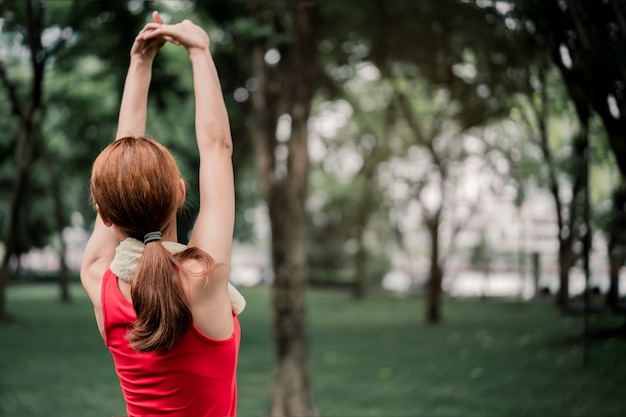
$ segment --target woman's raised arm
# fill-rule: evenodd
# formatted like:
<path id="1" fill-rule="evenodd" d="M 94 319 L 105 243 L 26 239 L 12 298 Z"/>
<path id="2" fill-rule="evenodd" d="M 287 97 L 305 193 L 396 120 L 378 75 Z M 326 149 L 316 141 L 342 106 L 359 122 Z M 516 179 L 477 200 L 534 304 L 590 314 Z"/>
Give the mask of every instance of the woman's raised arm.
<path id="1" fill-rule="evenodd" d="M 136 38 L 130 52 L 130 63 L 125 83 L 121 101 L 116 139 L 128 136 L 144 136 L 145 132 L 147 116 L 147 101 L 152 73 L 152 64 L 157 51 L 163 47 L 166 39 L 156 38 L 145 40 L 142 36 L 160 27 L 163 22 L 156 11 L 152 14 L 153 22 L 146 25 Z"/>

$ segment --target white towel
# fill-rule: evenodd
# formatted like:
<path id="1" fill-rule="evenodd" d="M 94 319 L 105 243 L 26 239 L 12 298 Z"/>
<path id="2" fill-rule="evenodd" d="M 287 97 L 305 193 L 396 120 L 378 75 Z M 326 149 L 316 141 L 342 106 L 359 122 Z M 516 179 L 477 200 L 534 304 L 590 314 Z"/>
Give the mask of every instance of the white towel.
<path id="1" fill-rule="evenodd" d="M 131 238 L 126 238 L 117 246 L 115 256 L 110 266 L 111 271 L 119 278 L 128 283 L 131 279 L 134 271 L 143 252 L 145 245 L 137 239 Z M 228 285 L 233 310 L 237 316 L 243 311 L 246 305 L 245 299 L 237 289 L 230 283 Z M 162 241 L 163 246 L 167 249 L 174 255 L 181 252 L 186 249 L 185 245 L 179 243 L 167 241 Z"/>

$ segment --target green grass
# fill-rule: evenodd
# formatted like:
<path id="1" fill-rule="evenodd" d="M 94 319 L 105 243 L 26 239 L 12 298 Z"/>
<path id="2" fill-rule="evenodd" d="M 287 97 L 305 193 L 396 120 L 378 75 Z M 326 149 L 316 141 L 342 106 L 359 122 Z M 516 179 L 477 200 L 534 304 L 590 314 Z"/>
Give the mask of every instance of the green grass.
<path id="1" fill-rule="evenodd" d="M 310 351 L 315 399 L 324 416 L 626 416 L 626 337 L 622 334 L 611 332 L 624 323 L 624 318 L 607 315 L 592 317 L 591 326 L 594 336 L 589 346 L 588 367 L 583 369 L 582 318 L 561 316 L 551 305 L 543 303 L 516 304 L 497 301 L 445 300 L 442 325 L 435 326 L 423 325 L 423 302 L 418 299 L 379 297 L 355 303 L 346 292 L 310 291 L 308 299 Z M 11 286 L 8 293 L 9 309 L 15 317 L 15 322 L 0 324 L 0 416 L 103 417 L 124 414 L 124 406 L 111 359 L 98 334 L 90 303 L 79 286 L 72 287 L 73 302 L 61 305 L 54 285 Z M 240 318 L 243 334 L 238 373 L 240 416 L 262 416 L 267 410 L 272 381 L 272 338 L 269 291 L 264 288 L 243 288 L 249 306 Z"/>

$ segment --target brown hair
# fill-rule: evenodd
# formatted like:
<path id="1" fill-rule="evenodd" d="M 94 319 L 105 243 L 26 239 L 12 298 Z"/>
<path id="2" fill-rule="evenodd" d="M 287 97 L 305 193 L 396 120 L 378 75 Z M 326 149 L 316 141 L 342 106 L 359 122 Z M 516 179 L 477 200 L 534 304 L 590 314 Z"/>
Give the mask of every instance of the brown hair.
<path id="1" fill-rule="evenodd" d="M 150 232 L 163 231 L 173 212 L 179 208 L 180 173 L 174 159 L 168 150 L 155 140 L 142 137 L 126 137 L 117 140 L 104 149 L 94 162 L 90 185 L 92 202 L 98 206 L 103 217 L 114 224 L 122 234 L 143 241 L 143 236 Z M 188 330 L 192 322 L 192 317 L 178 273 L 184 259 L 195 259 L 204 263 L 207 277 L 214 263 L 213 259 L 205 252 L 197 248 L 190 248 L 174 256 L 157 240 L 146 245 L 131 281 L 131 299 L 137 318 L 129 330 L 127 338 L 135 350 L 144 352 L 170 349 L 176 340 Z"/>

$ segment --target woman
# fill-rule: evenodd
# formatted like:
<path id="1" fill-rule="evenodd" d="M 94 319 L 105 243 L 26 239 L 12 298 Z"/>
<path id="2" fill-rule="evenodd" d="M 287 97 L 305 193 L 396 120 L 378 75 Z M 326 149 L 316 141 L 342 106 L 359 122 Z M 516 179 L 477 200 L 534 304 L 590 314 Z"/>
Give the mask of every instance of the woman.
<path id="1" fill-rule="evenodd" d="M 239 324 L 236 315 L 242 308 L 232 297 L 239 295 L 228 283 L 234 219 L 234 187 L 232 163 L 232 142 L 227 114 L 216 69 L 209 50 L 210 41 L 205 31 L 190 21 L 165 26 L 155 11 L 152 22 L 146 25 L 136 38 L 130 52 L 130 64 L 122 98 L 116 140 L 103 151 L 94 162 L 90 184 L 92 201 L 98 214 L 94 228 L 85 250 L 81 271 L 81 281 L 93 304 L 99 330 L 113 357 L 126 403 L 128 416 L 234 416 L 236 412 L 236 371 L 240 334 Z M 200 157 L 199 177 L 200 208 L 187 248 L 177 243 L 176 213 L 185 201 L 186 189 L 172 155 L 156 141 L 145 137 L 147 102 L 153 58 L 167 41 L 187 48 L 194 76 L 196 136 Z"/>

